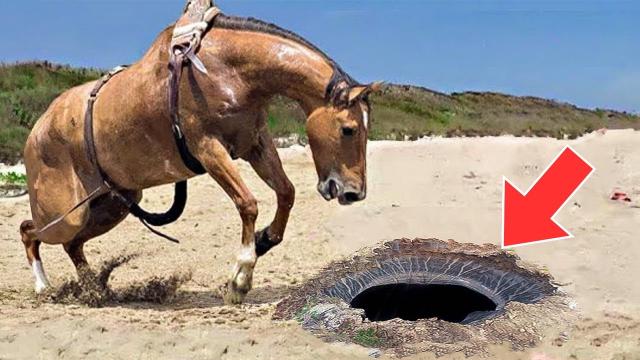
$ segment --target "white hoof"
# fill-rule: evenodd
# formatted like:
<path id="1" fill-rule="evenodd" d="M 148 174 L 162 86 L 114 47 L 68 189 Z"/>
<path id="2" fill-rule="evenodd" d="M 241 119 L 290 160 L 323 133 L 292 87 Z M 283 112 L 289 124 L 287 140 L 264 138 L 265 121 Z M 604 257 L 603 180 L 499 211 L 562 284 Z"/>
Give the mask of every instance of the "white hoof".
<path id="1" fill-rule="evenodd" d="M 39 295 L 45 292 L 49 287 L 49 285 L 38 281 L 36 281 L 35 286 L 35 293 Z"/>
<path id="2" fill-rule="evenodd" d="M 41 261 L 37 260 L 32 263 L 32 270 L 34 274 L 35 278 L 35 293 L 39 294 L 43 293 L 50 285 L 43 268 Z"/>

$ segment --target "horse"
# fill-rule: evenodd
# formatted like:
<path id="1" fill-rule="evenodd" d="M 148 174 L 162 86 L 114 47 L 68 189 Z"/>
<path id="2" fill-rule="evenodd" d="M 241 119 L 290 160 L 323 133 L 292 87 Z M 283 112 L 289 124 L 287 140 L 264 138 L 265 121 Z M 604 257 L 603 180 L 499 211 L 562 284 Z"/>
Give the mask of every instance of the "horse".
<path id="1" fill-rule="evenodd" d="M 380 89 L 380 83 L 364 85 L 357 82 L 326 54 L 299 35 L 263 21 L 219 14 L 203 34 L 197 54 L 197 65 L 208 71 L 200 71 L 194 66 L 186 66 L 184 75 L 178 84 L 180 93 L 179 109 L 186 146 L 208 174 L 226 193 L 234 203 L 242 221 L 241 247 L 228 282 L 224 285 L 223 298 L 227 304 L 241 304 L 252 286 L 253 271 L 258 259 L 283 241 L 288 219 L 295 200 L 295 189 L 285 172 L 267 125 L 267 106 L 272 98 L 279 95 L 294 99 L 306 113 L 306 131 L 318 179 L 317 191 L 328 201 L 336 199 L 342 206 L 364 200 L 367 194 L 366 151 L 371 109 L 368 95 Z M 24 154 L 32 219 L 24 221 L 19 228 L 35 281 L 36 292 L 41 293 L 50 287 L 39 252 L 40 243 L 63 246 L 81 278 L 93 274 L 82 249 L 86 242 L 113 229 L 129 215 L 130 209 L 110 191 L 82 204 L 96 187 L 95 166 L 88 155 L 83 130 L 86 120 L 84 113 L 95 81 L 68 90 L 56 98 L 34 126 L 26 142 Z M 135 204 L 141 202 L 143 189 L 184 181 L 197 175 L 184 162 L 178 151 L 172 130 L 171 113 L 167 105 L 170 73 L 168 66 L 174 24 L 163 30 L 140 60 L 111 78 L 103 87 L 93 106 L 93 128 L 95 152 L 101 168 L 122 197 Z M 277 194 L 277 210 L 270 226 L 256 232 L 255 224 L 258 213 L 257 201 L 245 184 L 233 162 L 238 159 L 248 162 L 259 176 Z M 39 230 L 58 218 L 56 225 L 45 232 Z"/>

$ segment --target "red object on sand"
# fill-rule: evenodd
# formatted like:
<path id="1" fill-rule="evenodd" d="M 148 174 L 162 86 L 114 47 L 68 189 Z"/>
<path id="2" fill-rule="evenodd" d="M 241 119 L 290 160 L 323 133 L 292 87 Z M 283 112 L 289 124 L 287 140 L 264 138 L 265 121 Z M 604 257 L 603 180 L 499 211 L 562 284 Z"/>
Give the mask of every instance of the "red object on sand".
<path id="1" fill-rule="evenodd" d="M 619 191 L 615 191 L 611 196 L 610 199 L 616 201 L 626 202 L 630 202 L 632 201 L 630 197 L 624 192 Z"/>

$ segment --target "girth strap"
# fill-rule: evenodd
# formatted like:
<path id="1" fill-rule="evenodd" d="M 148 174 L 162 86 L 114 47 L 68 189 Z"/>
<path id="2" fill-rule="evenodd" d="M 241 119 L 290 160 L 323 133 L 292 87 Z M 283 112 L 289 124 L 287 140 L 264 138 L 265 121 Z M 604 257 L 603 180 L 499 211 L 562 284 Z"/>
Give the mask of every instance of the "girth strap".
<path id="1" fill-rule="evenodd" d="M 195 174 L 200 175 L 206 173 L 206 171 L 202 164 L 192 154 L 189 150 L 182 128 L 181 120 L 179 114 L 179 87 L 184 64 L 184 57 L 181 53 L 173 56 L 170 61 L 169 67 L 171 75 L 170 76 L 168 89 L 169 93 L 169 103 L 172 122 L 172 129 L 174 134 L 174 138 L 182 160 L 186 167 Z"/>
<path id="2" fill-rule="evenodd" d="M 87 154 L 92 166 L 96 169 L 103 180 L 107 179 L 102 169 L 98 163 L 94 138 L 93 115 L 93 109 L 99 92 L 106 83 L 113 77 L 127 68 L 126 64 L 113 69 L 101 78 L 98 81 L 90 93 L 85 114 L 84 131 L 85 150 Z"/>
<path id="3" fill-rule="evenodd" d="M 186 205 L 187 197 L 187 182 L 183 181 L 175 184 L 174 197 L 174 202 L 171 208 L 167 212 L 160 214 L 150 213 L 144 210 L 134 201 L 126 197 L 116 187 L 100 165 L 97 157 L 94 134 L 93 123 L 93 108 L 99 92 L 104 85 L 113 77 L 122 71 L 126 69 L 126 66 L 119 66 L 111 71 L 99 80 L 92 91 L 88 100 L 85 118 L 84 134 L 85 146 L 89 160 L 98 173 L 102 184 L 100 187 L 107 189 L 104 193 L 109 192 L 117 199 L 126 206 L 130 213 L 136 217 L 150 230 L 154 233 L 164 238 L 174 242 L 178 242 L 178 240 L 163 234 L 151 228 L 151 226 L 163 226 L 175 222 L 182 214 Z"/>
<path id="4" fill-rule="evenodd" d="M 202 38 L 216 17 L 221 13 L 220 9 L 214 6 L 211 0 L 188 0 L 183 16 L 175 24 L 169 51 L 169 66 L 170 74 L 168 90 L 169 94 L 169 107 L 172 120 L 172 127 L 176 143 L 182 159 L 187 168 L 195 174 L 200 175 L 206 173 L 205 169 L 189 150 L 183 131 L 179 111 L 179 97 L 180 83 L 184 66 L 190 63 L 198 70 L 207 75 L 207 69 L 197 56 Z"/>

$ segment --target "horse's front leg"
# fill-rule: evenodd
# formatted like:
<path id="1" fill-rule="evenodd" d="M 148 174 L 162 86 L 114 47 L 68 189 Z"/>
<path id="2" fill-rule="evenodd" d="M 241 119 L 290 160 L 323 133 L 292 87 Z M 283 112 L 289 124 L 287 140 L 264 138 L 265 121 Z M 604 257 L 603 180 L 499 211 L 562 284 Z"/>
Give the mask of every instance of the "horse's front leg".
<path id="1" fill-rule="evenodd" d="M 254 150 L 248 160 L 258 175 L 276 192 L 277 198 L 277 209 L 274 220 L 269 226 L 256 234 L 256 252 L 258 257 L 265 255 L 269 250 L 282 242 L 289 217 L 292 208 L 295 200 L 295 189 L 291 182 L 284 171 L 282 164 L 271 136 L 265 129 L 260 134 L 260 141 L 258 146 Z"/>
<path id="2" fill-rule="evenodd" d="M 209 138 L 200 142 L 198 148 L 201 162 L 208 172 L 224 190 L 236 205 L 242 221 L 242 247 L 237 257 L 231 277 L 223 294 L 225 303 L 232 304 L 240 304 L 252 287 L 253 272 L 257 259 L 254 240 L 255 224 L 258 213 L 257 201 L 245 184 L 225 147 L 216 139 Z"/>

